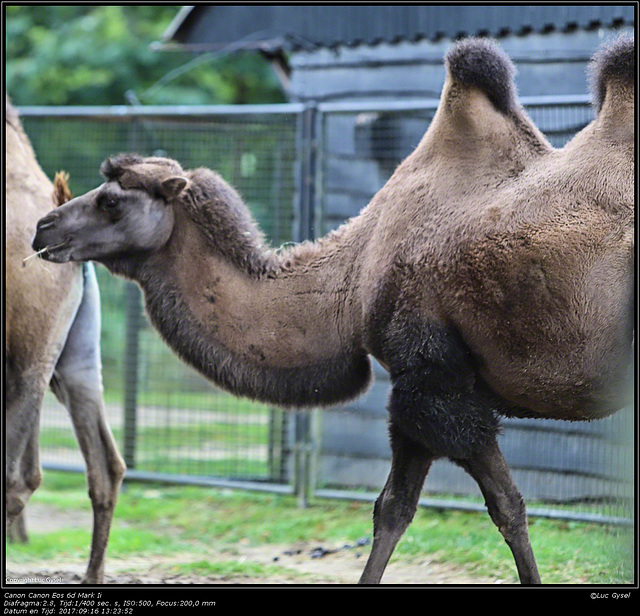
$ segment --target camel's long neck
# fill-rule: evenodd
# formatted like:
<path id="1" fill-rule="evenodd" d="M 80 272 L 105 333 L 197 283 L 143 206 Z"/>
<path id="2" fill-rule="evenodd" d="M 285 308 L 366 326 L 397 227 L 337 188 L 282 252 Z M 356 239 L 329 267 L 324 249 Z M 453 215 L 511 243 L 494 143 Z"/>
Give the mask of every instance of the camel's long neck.
<path id="1" fill-rule="evenodd" d="M 242 268 L 241 260 L 224 254 L 201 229 L 185 223 L 183 228 L 176 230 L 168 246 L 144 265 L 136 277 L 144 290 L 149 316 L 167 342 L 179 356 L 217 384 L 233 393 L 284 406 L 311 406 L 336 403 L 354 397 L 367 386 L 370 376 L 369 360 L 360 345 L 359 326 L 360 315 L 350 273 L 354 259 L 338 246 L 327 251 L 327 246 L 306 246 L 280 257 L 256 243 Z"/>

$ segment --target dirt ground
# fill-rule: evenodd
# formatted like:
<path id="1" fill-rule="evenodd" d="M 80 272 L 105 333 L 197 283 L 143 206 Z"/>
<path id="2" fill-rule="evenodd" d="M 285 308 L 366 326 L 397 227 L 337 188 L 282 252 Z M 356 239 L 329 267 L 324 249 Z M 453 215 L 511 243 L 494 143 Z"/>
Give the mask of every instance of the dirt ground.
<path id="1" fill-rule="evenodd" d="M 105 572 L 105 584 L 148 585 L 187 585 L 191 584 L 222 585 L 236 584 L 249 585 L 325 585 L 356 584 L 366 561 L 370 549 L 370 545 L 334 546 L 309 544 L 252 546 L 233 545 L 233 553 L 216 551 L 215 547 L 208 548 L 206 553 L 198 554 L 189 553 L 149 558 L 107 558 Z M 383 583 L 389 585 L 491 585 L 509 583 L 498 578 L 483 578 L 475 576 L 463 568 L 424 558 L 408 563 L 392 562 L 386 570 Z M 6 562 L 5 579 L 8 584 L 78 584 L 86 566 L 86 561 L 78 559 L 66 562 L 33 561 L 28 563 Z M 37 503 L 30 503 L 26 519 L 28 531 L 33 533 L 73 527 L 91 528 L 91 519 L 88 513 L 63 511 Z M 253 578 L 244 575 L 206 576 L 176 572 L 172 566 L 201 561 L 215 562 L 215 559 L 276 566 L 280 569 L 267 577 Z"/>

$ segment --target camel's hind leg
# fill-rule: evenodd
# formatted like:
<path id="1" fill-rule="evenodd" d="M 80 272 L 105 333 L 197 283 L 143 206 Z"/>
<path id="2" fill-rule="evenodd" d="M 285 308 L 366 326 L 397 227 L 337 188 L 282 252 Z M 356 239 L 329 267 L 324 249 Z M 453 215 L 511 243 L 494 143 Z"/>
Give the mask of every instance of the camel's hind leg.
<path id="1" fill-rule="evenodd" d="M 41 374 L 17 376 L 8 361 L 7 371 L 7 407 L 5 413 L 5 475 L 6 481 L 5 522 L 7 531 L 21 516 L 24 508 L 32 494 L 41 484 L 42 476 L 39 457 L 39 432 L 40 410 L 44 394 L 45 387 Z"/>
<path id="2" fill-rule="evenodd" d="M 392 454 L 392 465 L 388 479 L 374 507 L 374 537 L 372 550 L 360 580 L 359 584 L 378 584 L 397 543 L 414 517 L 423 484 L 433 459 L 431 453 L 419 444 L 407 438 L 391 424 L 390 431 Z"/>
<path id="3" fill-rule="evenodd" d="M 529 537 L 525 502 L 513 479 L 497 443 L 494 439 L 477 454 L 466 460 L 453 460 L 464 468 L 477 482 L 483 494 L 490 517 L 499 529 L 510 548 L 514 557 L 521 584 L 540 584 L 541 582 Z"/>
<path id="4" fill-rule="evenodd" d="M 12 524 L 7 528 L 7 538 L 10 543 L 28 543 L 28 534 L 26 528 L 26 524 L 23 509 L 23 512 L 15 518 Z"/>
<path id="5" fill-rule="evenodd" d="M 55 370 L 51 385 L 54 392 L 69 411 L 77 438 L 86 463 L 86 473 L 94 520 L 90 560 L 83 583 L 103 583 L 104 562 L 111 524 L 120 486 L 125 470 L 125 465 L 120 455 L 107 422 L 103 399 L 99 340 L 100 332 L 100 322 L 98 306 L 99 294 L 92 266 L 84 266 L 84 293 L 80 307 Z"/>

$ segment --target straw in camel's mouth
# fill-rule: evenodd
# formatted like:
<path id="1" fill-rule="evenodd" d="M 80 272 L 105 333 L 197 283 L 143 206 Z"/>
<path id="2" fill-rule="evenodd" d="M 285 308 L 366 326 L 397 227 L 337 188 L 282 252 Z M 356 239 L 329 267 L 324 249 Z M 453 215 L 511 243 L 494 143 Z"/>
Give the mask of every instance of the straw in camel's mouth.
<path id="1" fill-rule="evenodd" d="M 23 260 L 23 264 L 35 257 L 38 257 L 47 261 L 60 262 L 68 260 L 68 257 L 62 258 L 61 251 L 68 247 L 68 243 L 64 241 L 57 244 L 46 246 L 35 252 L 24 259 Z"/>
<path id="2" fill-rule="evenodd" d="M 46 247 L 45 252 L 40 256 L 46 260 L 56 262 L 64 262 L 69 260 L 70 254 L 68 250 L 69 246 L 68 242 L 65 241 Z"/>

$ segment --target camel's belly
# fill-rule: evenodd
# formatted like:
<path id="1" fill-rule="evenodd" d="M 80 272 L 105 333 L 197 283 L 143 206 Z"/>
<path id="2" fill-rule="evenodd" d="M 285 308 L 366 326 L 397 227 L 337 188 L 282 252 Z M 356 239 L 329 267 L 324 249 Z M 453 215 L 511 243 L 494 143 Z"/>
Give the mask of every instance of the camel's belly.
<path id="1" fill-rule="evenodd" d="M 496 261 L 490 259 L 495 252 L 485 255 L 490 266 L 480 272 L 469 268 L 461 270 L 465 275 L 454 295 L 445 291 L 446 299 L 455 314 L 455 322 L 467 343 L 478 359 L 481 373 L 496 392 L 511 402 L 548 417 L 572 419 L 586 419 L 612 413 L 630 402 L 633 328 L 633 264 L 627 244 L 588 254 L 584 252 L 572 254 L 550 248 L 533 250 Z"/>
<path id="2" fill-rule="evenodd" d="M 624 348 L 611 348 L 604 350 L 595 344 L 578 347 L 560 344 L 555 352 L 539 352 L 532 346 L 530 355 L 517 357 L 508 354 L 498 357 L 491 353 L 481 364 L 480 372 L 494 391 L 511 403 L 545 417 L 560 419 L 578 420 L 599 418 L 610 414 L 633 402 L 633 370 L 632 347 L 630 343 Z"/>

